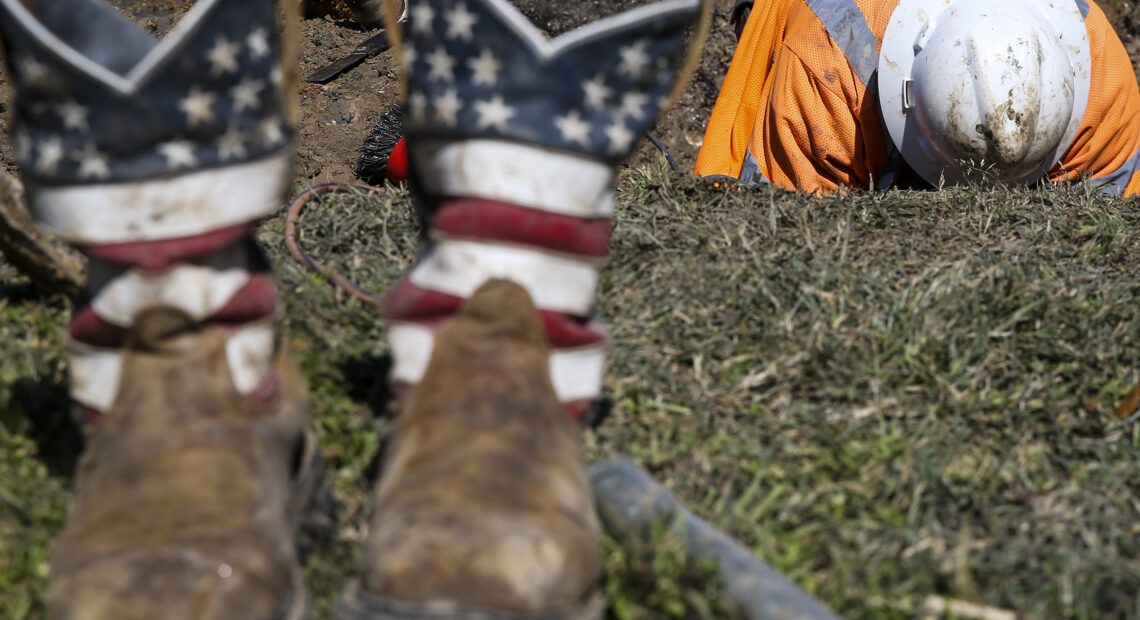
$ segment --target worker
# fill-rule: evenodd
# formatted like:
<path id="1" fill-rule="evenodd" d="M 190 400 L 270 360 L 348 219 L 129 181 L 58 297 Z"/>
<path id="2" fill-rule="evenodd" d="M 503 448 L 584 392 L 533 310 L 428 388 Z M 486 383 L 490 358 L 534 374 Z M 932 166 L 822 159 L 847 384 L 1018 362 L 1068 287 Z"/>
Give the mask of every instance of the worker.
<path id="1" fill-rule="evenodd" d="M 899 187 L 938 187 L 967 183 L 1028 186 L 1043 183 L 1089 183 L 1102 193 L 1129 196 L 1140 193 L 1140 90 L 1126 50 L 1095 0 L 775 0 L 763 3 L 739 2 L 734 14 L 742 19 L 738 45 L 708 125 L 695 167 L 697 175 L 808 192 Z"/>

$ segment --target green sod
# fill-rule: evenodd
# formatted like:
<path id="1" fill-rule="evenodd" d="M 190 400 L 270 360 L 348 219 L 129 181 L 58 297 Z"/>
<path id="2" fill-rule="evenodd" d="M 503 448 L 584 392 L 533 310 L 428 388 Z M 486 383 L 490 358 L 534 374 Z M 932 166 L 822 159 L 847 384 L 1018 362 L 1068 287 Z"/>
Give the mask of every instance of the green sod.
<path id="1" fill-rule="evenodd" d="M 1140 421 L 1118 422 L 1113 410 L 1140 381 L 1140 210 L 1137 202 L 1103 198 L 1078 190 L 897 192 L 809 198 L 767 189 L 726 191 L 654 170 L 623 173 L 611 255 L 598 298 L 614 339 L 606 386 L 615 403 L 611 417 L 584 439 L 591 460 L 624 453 L 643 465 L 705 519 L 733 536 L 845 618 L 920 618 L 931 595 L 1014 611 L 1028 618 L 1137 618 L 1140 604 Z M 68 421 L 64 351 L 65 304 L 38 296 L 9 266 L 0 268 L 0 618 L 42 618 L 49 543 L 63 525 L 79 439 Z M 313 389 L 313 419 L 328 461 L 328 478 L 340 507 L 336 530 L 307 560 L 307 577 L 322 619 L 358 566 L 385 406 L 386 344 L 377 311 L 307 271 L 283 250 L 283 217 L 267 220 L 259 235 L 277 264 L 287 328 Z M 304 247 L 366 288 L 382 292 L 404 272 L 415 254 L 418 226 L 408 195 L 398 192 L 376 196 L 344 195 L 311 205 L 300 222 Z M 653 543 L 624 548 L 609 540 L 601 587 L 615 619 L 720 618 L 729 615 L 710 567 L 687 565 L 676 541 L 660 534 Z"/>

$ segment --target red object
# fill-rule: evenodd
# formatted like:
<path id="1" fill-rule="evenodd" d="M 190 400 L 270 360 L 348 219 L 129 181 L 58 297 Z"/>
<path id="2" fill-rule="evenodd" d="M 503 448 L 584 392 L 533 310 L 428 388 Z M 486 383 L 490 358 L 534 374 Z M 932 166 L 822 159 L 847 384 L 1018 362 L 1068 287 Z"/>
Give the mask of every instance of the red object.
<path id="1" fill-rule="evenodd" d="M 385 174 L 387 179 L 393 183 L 402 183 L 406 181 L 408 169 L 408 159 L 406 145 L 406 136 L 401 136 L 393 148 L 385 168 Z"/>

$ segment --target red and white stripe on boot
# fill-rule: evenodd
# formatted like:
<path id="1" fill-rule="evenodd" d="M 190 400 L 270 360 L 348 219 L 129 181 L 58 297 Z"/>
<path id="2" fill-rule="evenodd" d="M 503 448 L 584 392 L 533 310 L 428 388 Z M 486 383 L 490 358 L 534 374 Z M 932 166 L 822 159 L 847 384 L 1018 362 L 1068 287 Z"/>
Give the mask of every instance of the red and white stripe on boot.
<path id="1" fill-rule="evenodd" d="M 586 404 L 600 397 L 608 335 L 594 314 L 594 300 L 608 244 L 614 203 L 613 184 L 617 169 L 696 65 L 696 46 L 687 37 L 695 21 L 707 24 L 709 10 L 700 0 L 676 0 L 646 6 L 585 25 L 551 40 L 506 0 L 465 0 L 458 2 L 411 2 L 402 59 L 406 78 L 406 136 L 411 186 L 420 200 L 428 226 L 422 253 L 410 274 L 389 295 L 386 312 L 394 362 L 392 378 L 395 385 L 418 383 L 430 358 L 436 327 L 488 279 L 501 278 L 523 285 L 542 314 L 553 349 L 549 372 L 558 398 L 580 417 Z"/>
<path id="2" fill-rule="evenodd" d="M 278 297 L 266 259 L 249 236 L 252 225 L 247 224 L 188 238 L 84 247 L 90 257 L 86 302 L 76 309 L 68 329 L 71 395 L 81 424 L 95 424 L 114 402 L 120 383 L 123 347 L 127 345 L 129 331 L 139 313 L 155 305 L 180 311 L 197 324 L 223 326 L 231 332 L 225 351 L 234 385 L 238 392 L 263 401 L 273 396 L 277 390 L 273 372 L 277 340 L 274 319 Z M 241 234 L 236 240 L 231 238 L 238 230 Z"/>
<path id="3" fill-rule="evenodd" d="M 509 279 L 525 287 L 540 312 L 553 349 L 550 374 L 556 392 L 572 416 L 580 421 L 590 405 L 600 397 L 609 334 L 594 314 L 594 298 L 609 244 L 613 206 L 613 166 L 591 158 L 538 146 L 494 140 L 415 141 L 410 149 L 415 178 L 432 180 L 419 189 L 431 223 L 425 250 L 413 270 L 387 294 L 385 312 L 394 364 L 391 377 L 397 389 L 419 382 L 432 351 L 435 331 L 477 288 L 493 277 Z"/>
<path id="4" fill-rule="evenodd" d="M 275 390 L 274 365 L 277 339 L 273 321 L 277 298 L 268 263 L 251 237 L 257 219 L 279 208 L 290 169 L 290 150 L 283 135 L 277 141 L 278 152 L 260 160 L 162 178 L 117 183 L 37 187 L 35 213 L 39 220 L 90 258 L 85 301 L 76 309 L 68 329 L 70 385 L 77 416 L 82 424 L 94 423 L 111 408 L 120 387 L 122 352 L 136 316 L 158 305 L 180 311 L 200 324 L 223 325 L 233 331 L 226 351 L 235 387 L 246 396 L 270 398 Z"/>
<path id="5" fill-rule="evenodd" d="M 90 258 L 86 300 L 75 311 L 68 330 L 70 389 L 80 423 L 93 424 L 113 405 L 121 381 L 122 351 L 136 317 L 149 308 L 162 307 L 178 310 L 199 324 L 224 326 L 232 332 L 226 349 L 233 382 L 239 393 L 256 398 L 271 398 L 277 385 L 273 373 L 277 342 L 274 315 L 278 298 L 268 263 L 251 236 L 257 219 L 279 209 L 290 171 L 291 152 L 284 134 L 273 137 L 277 152 L 259 160 L 161 178 L 126 182 L 36 188 L 36 218 Z"/>
<path id="6" fill-rule="evenodd" d="M 121 351 L 138 316 L 157 307 L 169 308 L 203 324 L 226 324 L 233 330 L 227 349 L 235 387 L 244 394 L 254 394 L 268 378 L 276 340 L 269 321 L 277 297 L 265 274 L 267 266 L 249 239 L 253 222 L 279 208 L 291 183 L 293 142 L 283 84 L 275 1 L 197 2 L 161 42 L 103 3 L 27 2 L 0 0 L 0 23 L 16 95 L 12 112 L 14 135 L 31 213 L 39 222 L 92 258 L 88 301 L 78 311 L 70 327 L 74 397 L 92 419 L 111 407 L 123 378 Z"/>

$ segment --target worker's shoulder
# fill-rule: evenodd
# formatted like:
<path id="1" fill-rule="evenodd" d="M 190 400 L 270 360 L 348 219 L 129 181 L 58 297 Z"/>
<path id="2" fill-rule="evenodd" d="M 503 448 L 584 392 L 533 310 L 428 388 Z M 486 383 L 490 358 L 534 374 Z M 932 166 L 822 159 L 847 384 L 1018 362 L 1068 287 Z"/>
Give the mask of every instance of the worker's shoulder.
<path id="1" fill-rule="evenodd" d="M 778 0 L 787 12 L 782 47 L 793 56 L 802 67 L 803 73 L 817 78 L 830 77 L 826 81 L 834 87 L 838 68 L 848 65 L 855 67 L 874 66 L 877 62 L 878 49 L 890 17 L 900 0 Z"/>
<path id="2" fill-rule="evenodd" d="M 785 44 L 793 49 L 802 50 L 838 43 L 840 47 L 856 44 L 861 46 L 871 44 L 878 48 L 891 17 L 900 0 L 776 0 L 782 3 L 786 18 L 784 37 Z"/>

